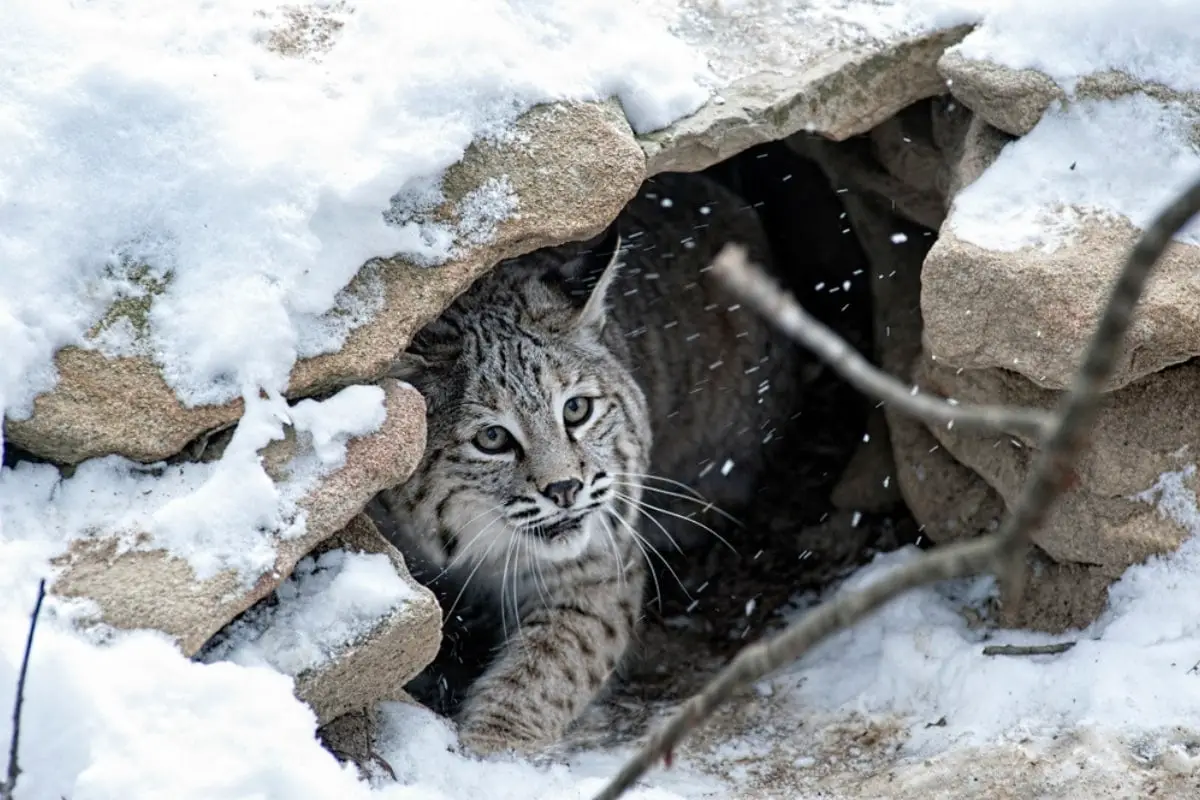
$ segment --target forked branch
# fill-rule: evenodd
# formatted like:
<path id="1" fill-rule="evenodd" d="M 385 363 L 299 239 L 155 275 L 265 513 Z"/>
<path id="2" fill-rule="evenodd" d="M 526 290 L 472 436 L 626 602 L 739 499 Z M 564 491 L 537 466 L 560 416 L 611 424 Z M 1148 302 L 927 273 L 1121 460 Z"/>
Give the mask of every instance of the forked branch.
<path id="1" fill-rule="evenodd" d="M 968 428 L 1028 433 L 1042 444 L 1018 501 L 996 534 L 939 548 L 896 568 L 859 590 L 840 592 L 774 636 L 746 648 L 699 693 L 690 699 L 660 731 L 656 732 L 594 800 L 615 800 L 738 690 L 793 661 L 827 637 L 846 628 L 907 590 L 945 580 L 992 571 L 1007 585 L 1011 598 L 1019 596 L 1023 562 L 1032 534 L 1070 478 L 1071 465 L 1081 447 L 1149 276 L 1174 235 L 1200 211 L 1200 179 L 1162 210 L 1134 245 L 1114 286 L 1076 378 L 1053 417 L 1030 410 L 1004 407 L 954 405 L 931 396 L 912 395 L 903 384 L 870 364 L 828 328 L 816 321 L 746 258 L 742 248 L 728 245 L 716 258 L 715 270 L 742 298 L 788 334 L 817 353 L 853 385 L 874 398 L 893 405 L 930 424 L 956 423 Z"/>

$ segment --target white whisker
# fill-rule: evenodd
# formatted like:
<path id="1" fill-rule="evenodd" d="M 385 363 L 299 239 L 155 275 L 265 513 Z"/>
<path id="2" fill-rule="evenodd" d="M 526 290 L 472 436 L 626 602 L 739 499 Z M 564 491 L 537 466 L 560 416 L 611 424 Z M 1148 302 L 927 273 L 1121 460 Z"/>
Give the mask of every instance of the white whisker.
<path id="1" fill-rule="evenodd" d="M 703 506 L 700 514 L 711 510 L 737 526 L 744 528 L 744 523 L 718 506 L 700 496 L 692 496 L 640 484 L 618 481 L 613 481 L 613 485 L 632 487 L 639 486 L 645 491 L 652 492 L 689 501 Z"/>
<path id="2" fill-rule="evenodd" d="M 618 587 L 623 590 L 625 582 L 625 572 L 621 558 L 619 549 L 617 546 L 614 533 L 603 512 L 597 518 L 599 522 L 603 525 L 604 531 L 614 556 L 614 562 L 618 570 Z M 603 507 L 602 511 L 608 511 L 607 507 Z"/>
<path id="3" fill-rule="evenodd" d="M 505 609 L 506 604 L 505 599 L 505 588 L 507 583 L 509 564 L 510 560 L 513 555 L 514 548 L 518 545 L 519 540 L 517 535 L 510 535 L 503 564 L 500 587 L 500 594 L 501 618 L 504 634 L 504 638 L 507 642 L 509 638 L 507 623 L 507 615 Z"/>
<path id="4" fill-rule="evenodd" d="M 445 612 L 446 619 L 454 612 L 473 578 L 500 540 L 499 538 L 495 538 L 485 551 L 482 557 L 477 560 L 476 564 L 464 581 L 454 601 L 449 610 Z M 482 530 L 486 530 L 494 522 L 489 524 Z"/>
<path id="5" fill-rule="evenodd" d="M 636 527 L 619 515 L 614 513 L 613 516 L 619 521 L 624 524 L 631 534 L 635 543 L 644 554 L 647 566 L 655 583 L 660 611 L 662 610 L 662 600 L 661 589 L 655 571 L 649 558 L 650 551 L 658 556 L 663 565 L 674 578 L 682 591 L 689 601 L 693 599 L 682 581 L 663 554 L 659 551 L 637 531 Z"/>
<path id="6" fill-rule="evenodd" d="M 658 475 L 649 473 L 614 472 L 610 474 L 620 477 L 633 478 L 648 480 L 657 480 L 682 489 L 688 492 L 700 500 L 706 500 L 700 492 L 689 485 L 673 479 Z"/>
<path id="7" fill-rule="evenodd" d="M 640 513 L 656 525 L 677 552 L 683 553 L 682 548 L 661 523 L 646 511 L 642 506 L 642 502 L 628 495 L 614 490 L 614 496 L 618 497 L 626 502 L 639 513 Z"/>
<path id="8" fill-rule="evenodd" d="M 465 558 L 471 546 L 488 530 L 498 521 L 504 519 L 501 506 L 497 505 L 477 515 L 459 527 L 460 532 L 487 513 L 497 513 L 496 518 L 490 521 L 472 537 L 470 541 L 464 544 L 450 560 L 442 571 L 434 577 L 432 581 L 437 581 L 458 564 L 461 560 Z M 458 539 L 458 532 L 454 537 Z"/>
<path id="9" fill-rule="evenodd" d="M 640 500 L 635 502 L 630 498 L 619 493 L 614 493 L 635 505 L 650 518 L 654 518 L 647 513 L 647 510 L 652 510 L 695 525 L 711 534 L 734 553 L 738 553 L 737 549 L 722 536 L 710 527 L 690 517 L 685 516 Z M 661 530 L 666 534 L 666 530 L 658 521 L 654 520 Z M 668 535 L 668 537 L 676 548 L 680 546 Z"/>

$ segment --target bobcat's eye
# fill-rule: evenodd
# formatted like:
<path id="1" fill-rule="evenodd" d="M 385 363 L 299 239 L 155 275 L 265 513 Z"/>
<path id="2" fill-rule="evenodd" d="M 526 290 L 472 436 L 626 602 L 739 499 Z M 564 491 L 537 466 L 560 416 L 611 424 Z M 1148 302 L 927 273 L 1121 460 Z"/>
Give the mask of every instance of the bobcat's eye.
<path id="1" fill-rule="evenodd" d="M 593 408 L 593 403 L 592 398 L 581 396 L 576 396 L 568 399 L 565 403 L 563 409 L 563 419 L 566 424 L 572 426 L 578 425 L 584 422 L 591 416 Z"/>
<path id="2" fill-rule="evenodd" d="M 486 453 L 493 454 L 503 452 L 513 448 L 513 438 L 507 429 L 501 426 L 493 425 L 481 429 L 476 435 L 473 440 L 474 445 L 480 450 Z"/>

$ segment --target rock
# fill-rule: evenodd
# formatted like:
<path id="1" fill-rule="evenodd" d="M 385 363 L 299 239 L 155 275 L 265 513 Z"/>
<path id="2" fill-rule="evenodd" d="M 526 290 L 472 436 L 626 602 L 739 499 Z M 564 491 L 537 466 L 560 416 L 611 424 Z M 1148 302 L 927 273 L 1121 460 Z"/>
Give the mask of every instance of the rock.
<path id="1" fill-rule="evenodd" d="M 973 182 L 995 161 L 1003 147 L 1013 139 L 977 115 L 971 115 L 953 141 L 947 143 L 944 151 L 948 157 L 945 194 L 947 211 L 951 201 L 962 188 Z"/>
<path id="2" fill-rule="evenodd" d="M 1200 451 L 1200 432 L 1192 422 L 1200 416 L 1200 395 L 1194 390 L 1200 379 L 1200 365 L 1188 364 L 1153 375 L 1105 396 L 1084 449 L 1076 461 L 1077 484 L 1059 497 L 1032 540 L 1054 561 L 1098 566 L 1111 577 L 1151 556 L 1172 551 L 1188 536 L 1184 529 L 1159 513 L 1152 504 L 1134 497 L 1152 487 L 1163 473 L 1185 467 Z M 1007 435 L 984 435 L 939 427 L 931 431 L 945 449 L 984 478 L 1001 495 L 1010 510 L 1027 478 L 1036 450 L 1033 442 L 1021 442 Z M 918 383 L 931 391 L 966 402 L 988 402 L 1051 409 L 1060 401 L 1062 394 L 1041 389 L 1019 375 L 1005 370 L 957 370 L 924 360 L 918 373 Z"/>
<path id="3" fill-rule="evenodd" d="M 648 159 L 648 173 L 701 170 L 750 147 L 805 131 L 838 141 L 869 131 L 915 101 L 943 93 L 946 86 L 935 65 L 945 49 L 964 38 L 971 26 L 959 26 L 915 36 L 905 36 L 848 47 L 832 35 L 823 41 L 810 26 L 781 26 L 776 16 L 767 14 L 755 22 L 762 28 L 745 35 L 749 48 L 771 39 L 771 47 L 788 54 L 775 65 L 768 60 L 757 62 L 752 72 L 722 86 L 720 102 L 710 102 L 696 113 L 660 131 L 639 137 Z M 727 63 L 726 54 L 715 50 L 711 55 L 717 71 L 736 72 L 739 65 Z"/>
<path id="4" fill-rule="evenodd" d="M 956 237 L 952 215 L 925 262 L 921 300 L 927 348 L 941 363 L 971 369 L 999 367 L 1018 372 L 1042 387 L 1059 390 L 1069 386 L 1097 323 L 1112 284 L 1140 231 L 1125 219 L 1083 219 L 1070 240 L 1051 252 L 1031 247 L 1012 252 L 987 250 Z M 1107 388 L 1114 389 L 1200 354 L 1200 248 L 1175 242 L 1162 257 L 1137 309 L 1133 324 L 1120 349 L 1117 366 Z"/>
<path id="5" fill-rule="evenodd" d="M 951 47 L 939 59 L 936 67 L 946 80 L 946 86 L 954 96 L 990 125 L 1014 136 L 1023 136 L 1033 129 L 1051 105 L 1085 99 L 1112 99 L 1134 93 L 1144 93 L 1166 102 L 1181 100 L 1195 104 L 1198 98 L 1193 94 L 1175 91 L 1163 85 L 1136 79 L 1120 71 L 1108 70 L 1082 76 L 1068 90 L 1046 74 L 1033 69 L 1016 69 L 984 59 L 966 56 L 958 47 Z"/>
<path id="6" fill-rule="evenodd" d="M 454 297 L 499 260 L 542 247 L 591 237 L 602 230 L 637 191 L 645 176 L 645 158 L 620 110 L 613 104 L 570 103 L 536 108 L 520 119 L 512 145 L 475 144 L 445 178 L 444 191 L 449 200 L 435 215 L 453 217 L 456 202 L 488 178 L 506 174 L 519 201 L 519 213 L 499 225 L 491 242 L 471 245 L 450 263 L 432 268 L 415 267 L 398 260 L 382 260 L 361 271 L 346 291 L 358 292 L 368 280 L 382 280 L 385 303 L 374 319 L 353 331 L 339 352 L 299 361 L 294 367 L 287 393 L 290 398 L 304 397 L 339 385 L 376 379 L 415 332 L 444 309 Z M 242 415 L 242 402 L 189 408 L 181 404 L 149 358 L 107 358 L 96 350 L 65 348 L 55 357 L 60 379 L 55 389 L 36 398 L 32 418 L 5 420 L 6 439 L 36 455 L 67 465 L 114 452 L 145 463 L 164 459 L 180 451 L 186 443 L 208 431 L 234 422 Z"/>
<path id="7" fill-rule="evenodd" d="M 375 708 L 364 708 L 343 715 L 318 728 L 317 737 L 322 745 L 342 763 L 350 762 L 356 765 L 361 780 L 369 780 L 371 776 L 381 771 L 390 778 L 396 778 L 393 768 L 375 748 L 379 722 Z M 415 702 L 409 698 L 401 702 Z"/>
<path id="8" fill-rule="evenodd" d="M 898 506 L 903 500 L 899 484 L 896 478 L 896 468 L 889 439 L 889 431 L 884 412 L 873 408 L 867 419 L 867 441 L 859 445 L 830 495 L 830 501 L 836 508 L 847 511 L 861 511 L 871 513 L 884 513 Z"/>
<path id="9" fill-rule="evenodd" d="M 1015 136 L 1025 135 L 1039 122 L 1044 112 L 1052 103 L 1064 101 L 1067 93 L 1049 77 L 1033 69 L 1015 69 L 987 61 L 969 59 L 952 48 L 939 59 L 937 66 L 952 94 L 990 125 Z"/>
<path id="10" fill-rule="evenodd" d="M 407 698 L 402 687 L 435 657 L 441 645 L 441 610 L 433 594 L 410 576 L 401 553 L 385 540 L 365 514 L 356 515 L 346 527 L 325 541 L 309 555 L 317 559 L 331 550 L 385 555 L 409 591 L 397 607 L 379 617 L 369 631 L 350 636 L 346 641 L 324 647 L 320 663 L 296 671 L 289 663 L 272 663 L 273 667 L 295 678 L 295 695 L 311 706 L 321 725 L 358 710 L 373 708 L 379 702 Z M 217 635 L 205 649 L 204 661 L 228 660 L 245 634 L 238 626 L 246 626 L 256 638 L 291 620 L 285 617 L 282 621 L 275 614 L 289 602 L 277 593 L 253 606 L 243 617 Z M 290 632 L 281 631 L 285 641 Z"/>
<path id="11" fill-rule="evenodd" d="M 416 466 L 425 446 L 425 402 L 416 390 L 392 380 L 384 380 L 387 418 L 378 432 L 351 440 L 346 446 L 346 464 L 323 478 L 297 502 L 306 515 L 306 531 L 303 536 L 278 541 L 274 569 L 259 576 L 249 588 L 232 569 L 198 582 L 188 563 L 161 550 L 120 551 L 117 538 L 78 540 L 55 563 L 61 572 L 49 590 L 61 597 L 89 598 L 99 606 L 101 622 L 122 629 L 153 628 L 174 638 L 189 657 L 228 622 L 274 590 L 291 573 L 297 562 L 317 545 L 345 526 L 379 490 L 405 480 Z M 308 454 L 292 437 L 269 444 L 261 453 L 266 462 L 281 465 Z"/>
<path id="12" fill-rule="evenodd" d="M 1108 603 L 1108 587 L 1120 574 L 1121 570 L 1100 566 L 1054 562 L 1035 546 L 1031 551 L 1021 601 L 1014 606 L 1002 606 L 999 610 L 998 620 L 1001 625 L 1012 628 L 1023 628 L 1058 634 L 1087 627 L 1100 616 Z"/>

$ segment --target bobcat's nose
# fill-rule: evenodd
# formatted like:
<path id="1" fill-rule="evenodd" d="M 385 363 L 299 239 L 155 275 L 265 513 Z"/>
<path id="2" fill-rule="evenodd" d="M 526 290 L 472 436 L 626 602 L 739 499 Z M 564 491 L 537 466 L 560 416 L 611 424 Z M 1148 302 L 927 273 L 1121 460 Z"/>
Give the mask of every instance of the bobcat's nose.
<path id="1" fill-rule="evenodd" d="M 541 493 L 561 508 L 569 508 L 574 505 L 579 492 L 583 487 L 582 481 L 574 478 L 561 480 L 550 483 L 541 489 Z"/>

